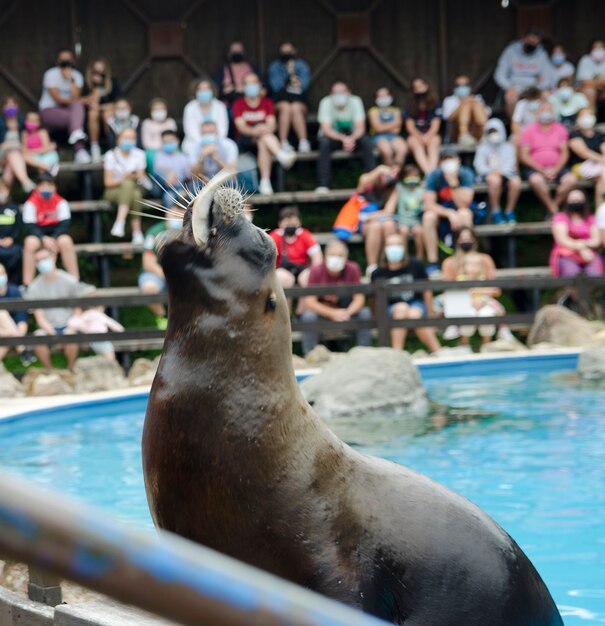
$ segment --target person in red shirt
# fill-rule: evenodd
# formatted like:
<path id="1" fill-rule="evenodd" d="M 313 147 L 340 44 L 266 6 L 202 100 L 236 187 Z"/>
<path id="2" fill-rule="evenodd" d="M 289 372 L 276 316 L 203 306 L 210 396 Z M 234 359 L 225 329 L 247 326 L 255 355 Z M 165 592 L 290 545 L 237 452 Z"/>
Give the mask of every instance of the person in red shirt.
<path id="1" fill-rule="evenodd" d="M 76 253 L 73 240 L 68 233 L 70 226 L 71 215 L 68 202 L 57 193 L 54 178 L 48 173 L 42 172 L 40 176 L 38 185 L 24 204 L 23 211 L 23 222 L 27 232 L 24 242 L 23 259 L 23 284 L 27 286 L 33 280 L 35 273 L 35 256 L 37 251 L 42 248 L 46 248 L 56 255 L 60 253 L 62 262 L 65 270 L 79 281 L 79 271 Z"/>
<path id="2" fill-rule="evenodd" d="M 313 322 L 321 318 L 338 322 L 345 322 L 353 319 L 370 320 L 372 316 L 370 309 L 365 306 L 365 296 L 361 293 L 350 296 L 341 296 L 326 294 L 320 296 L 310 295 L 304 298 L 304 311 L 301 316 L 301 320 L 307 322 Z M 348 260 L 348 248 L 344 242 L 336 239 L 327 244 L 325 250 L 325 261 L 311 268 L 308 280 L 308 286 L 319 285 L 353 284 L 358 285 L 361 281 L 361 271 L 358 264 Z M 314 331 L 303 331 L 302 348 L 305 355 L 313 349 L 319 341 L 319 333 Z M 356 332 L 357 344 L 363 346 L 371 346 L 371 334 L 370 329 L 361 329 Z"/>
<path id="3" fill-rule="evenodd" d="M 308 278 L 311 266 L 322 264 L 323 256 L 320 247 L 310 231 L 302 227 L 300 215 L 297 206 L 288 206 L 281 209 L 278 221 L 278 228 L 271 231 L 270 235 L 277 245 L 277 257 L 276 262 L 278 280 L 284 289 L 292 287 L 297 283 L 301 286 L 307 286 Z"/>
<path id="4" fill-rule="evenodd" d="M 256 152 L 260 174 L 259 193 L 267 195 L 272 195 L 273 191 L 270 180 L 272 160 L 272 156 L 276 157 L 280 164 L 286 169 L 290 168 L 296 160 L 296 152 L 283 150 L 275 133 L 276 127 L 275 107 L 272 101 L 261 94 L 262 87 L 258 75 L 249 72 L 244 79 L 244 96 L 235 101 L 232 108 L 233 118 L 236 130 L 236 138 L 240 153 L 251 152 Z"/>

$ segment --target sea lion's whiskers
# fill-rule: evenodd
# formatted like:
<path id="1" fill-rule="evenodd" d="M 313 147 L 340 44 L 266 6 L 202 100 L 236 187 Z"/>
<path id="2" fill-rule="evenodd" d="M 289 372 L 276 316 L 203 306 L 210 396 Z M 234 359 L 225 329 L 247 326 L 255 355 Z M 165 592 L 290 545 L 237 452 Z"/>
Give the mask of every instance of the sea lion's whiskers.
<path id="1" fill-rule="evenodd" d="M 164 213 L 172 213 L 180 216 L 180 214 L 172 209 L 168 209 L 161 205 L 150 201 L 141 200 L 139 203 L 150 208 L 152 208 Z"/>
<path id="2" fill-rule="evenodd" d="M 182 196 L 177 190 L 173 188 L 173 189 L 182 200 L 186 204 L 184 205 L 183 205 L 177 201 L 173 200 L 176 204 L 185 210 L 187 209 L 187 205 L 189 204 L 189 200 Z M 158 185 L 164 192 L 169 193 L 169 192 L 159 181 L 155 176 L 151 175 L 151 177 Z"/>
<path id="3" fill-rule="evenodd" d="M 164 221 L 173 221 L 171 220 L 175 218 L 168 218 L 137 211 L 133 210 L 129 210 L 129 214 L 132 214 L 148 218 L 155 220 Z"/>

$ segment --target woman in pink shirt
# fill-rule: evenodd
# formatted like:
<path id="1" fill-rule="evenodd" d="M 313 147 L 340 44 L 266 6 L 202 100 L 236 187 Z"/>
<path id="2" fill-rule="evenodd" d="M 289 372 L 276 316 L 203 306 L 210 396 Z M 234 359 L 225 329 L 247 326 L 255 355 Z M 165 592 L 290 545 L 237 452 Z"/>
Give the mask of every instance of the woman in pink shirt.
<path id="1" fill-rule="evenodd" d="M 576 177 L 567 166 L 569 157 L 568 140 L 568 134 L 563 124 L 555 121 L 555 114 L 551 103 L 545 101 L 540 104 L 537 115 L 537 122 L 530 124 L 523 129 L 520 140 L 520 160 L 524 167 L 524 176 L 529 182 L 535 194 L 546 207 L 550 215 L 556 215 L 562 203 L 576 183 Z M 557 183 L 554 199 L 551 195 L 550 183 Z"/>

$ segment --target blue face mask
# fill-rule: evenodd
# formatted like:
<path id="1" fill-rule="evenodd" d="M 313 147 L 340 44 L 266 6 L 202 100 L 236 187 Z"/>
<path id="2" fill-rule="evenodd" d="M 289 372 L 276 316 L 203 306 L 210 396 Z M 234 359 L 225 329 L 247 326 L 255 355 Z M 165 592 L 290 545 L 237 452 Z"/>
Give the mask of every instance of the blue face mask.
<path id="1" fill-rule="evenodd" d="M 244 93 L 246 97 L 253 98 L 259 96 L 260 92 L 260 86 L 256 83 L 252 83 L 250 84 L 246 84 L 244 88 Z"/>
<path id="2" fill-rule="evenodd" d="M 385 255 L 388 261 L 393 263 L 397 263 L 402 261 L 404 257 L 405 251 L 404 246 L 400 245 L 389 245 L 385 247 Z"/>
<path id="3" fill-rule="evenodd" d="M 163 149 L 166 153 L 171 154 L 177 151 L 178 147 L 178 143 L 176 142 L 171 141 L 163 144 Z"/>
<path id="4" fill-rule="evenodd" d="M 52 272 L 55 268 L 55 263 L 53 259 L 47 258 L 40 260 L 37 264 L 37 269 L 40 274 L 44 274 Z"/>
<path id="5" fill-rule="evenodd" d="M 51 190 L 46 190 L 42 191 L 41 189 L 40 194 L 43 199 L 47 200 L 51 198 L 53 194 L 53 191 Z"/>
<path id="6" fill-rule="evenodd" d="M 201 140 L 201 144 L 204 146 L 210 145 L 211 144 L 215 144 L 217 141 L 217 135 L 213 134 L 206 134 L 202 136 Z"/>
<path id="7" fill-rule="evenodd" d="M 8 277 L 4 274 L 5 275 L 0 275 L 0 289 L 6 287 L 8 283 Z"/>
<path id="8" fill-rule="evenodd" d="M 134 141 L 128 140 L 120 140 L 119 145 L 120 149 L 125 152 L 128 152 L 133 149 L 136 145 Z"/>
<path id="9" fill-rule="evenodd" d="M 566 58 L 565 54 L 562 53 L 552 54 L 551 60 L 554 66 L 561 66 L 565 62 Z"/>
<path id="10" fill-rule="evenodd" d="M 455 95 L 461 98 L 468 97 L 471 93 L 471 89 L 470 85 L 457 85 L 454 89 L 454 95 Z"/>
<path id="11" fill-rule="evenodd" d="M 196 92 L 196 99 L 201 103 L 205 104 L 210 103 L 214 95 L 211 89 L 201 89 Z"/>

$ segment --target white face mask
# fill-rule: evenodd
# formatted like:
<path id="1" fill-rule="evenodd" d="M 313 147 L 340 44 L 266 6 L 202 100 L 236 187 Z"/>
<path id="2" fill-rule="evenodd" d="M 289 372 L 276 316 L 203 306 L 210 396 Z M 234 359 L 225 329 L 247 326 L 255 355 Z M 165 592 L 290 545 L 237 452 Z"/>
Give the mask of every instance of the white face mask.
<path id="1" fill-rule="evenodd" d="M 331 95 L 332 101 L 335 106 L 339 108 L 343 108 L 347 103 L 349 98 L 349 94 L 345 93 L 336 93 Z"/>
<path id="2" fill-rule="evenodd" d="M 0 277 L 0 290 L 2 290 L 7 286 L 8 282 L 8 278 L 6 274 L 1 274 Z"/>
<path id="3" fill-rule="evenodd" d="M 565 102 L 571 99 L 574 93 L 574 92 L 573 88 L 569 86 L 565 86 L 558 89 L 557 93 L 560 99 Z"/>
<path id="4" fill-rule="evenodd" d="M 328 255 L 326 259 L 326 267 L 330 272 L 337 273 L 341 272 L 344 268 L 347 260 L 343 257 L 334 255 Z"/>
<path id="5" fill-rule="evenodd" d="M 128 119 L 130 115 L 130 110 L 128 109 L 120 108 L 115 110 L 115 117 L 120 120 L 126 120 Z"/>
<path id="6" fill-rule="evenodd" d="M 40 260 L 37 264 L 37 269 L 40 274 L 47 274 L 51 272 L 55 269 L 55 263 L 53 259 L 47 258 Z"/>
<path id="7" fill-rule="evenodd" d="M 592 50 L 591 55 L 594 60 L 599 63 L 605 60 L 605 48 L 596 48 Z"/>
<path id="8" fill-rule="evenodd" d="M 453 174 L 459 172 L 460 163 L 455 159 L 449 158 L 444 160 L 441 164 L 441 169 L 444 174 Z"/>
<path id="9" fill-rule="evenodd" d="M 577 119 L 577 124 L 579 128 L 584 129 L 590 129 L 594 127 L 596 123 L 596 116 L 592 114 L 585 114 Z"/>
<path id="10" fill-rule="evenodd" d="M 404 257 L 405 253 L 405 249 L 403 245 L 389 245 L 385 247 L 385 255 L 388 261 L 393 263 L 397 263 L 402 261 Z"/>
<path id="11" fill-rule="evenodd" d="M 491 132 L 487 134 L 487 141 L 492 144 L 498 144 L 502 142 L 503 138 L 500 132 Z"/>
<path id="12" fill-rule="evenodd" d="M 382 96 L 384 97 L 380 97 L 376 98 L 375 102 L 378 107 L 387 107 L 391 105 L 394 99 L 390 96 Z"/>
<path id="13" fill-rule="evenodd" d="M 151 118 L 155 121 L 161 122 L 166 120 L 167 116 L 167 111 L 164 109 L 155 109 L 151 111 Z"/>

